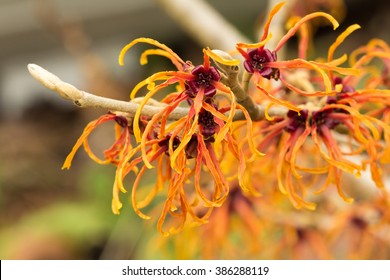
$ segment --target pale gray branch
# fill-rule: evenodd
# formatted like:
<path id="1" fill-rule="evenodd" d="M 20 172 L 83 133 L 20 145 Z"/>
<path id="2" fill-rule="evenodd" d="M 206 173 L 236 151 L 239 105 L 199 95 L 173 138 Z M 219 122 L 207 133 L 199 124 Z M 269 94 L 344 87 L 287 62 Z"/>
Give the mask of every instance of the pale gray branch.
<path id="1" fill-rule="evenodd" d="M 124 101 L 112 99 L 95 95 L 78 89 L 74 86 L 63 81 L 54 74 L 35 64 L 29 64 L 28 69 L 30 73 L 36 80 L 49 89 L 54 91 L 64 98 L 73 101 L 77 106 L 86 108 L 89 107 L 106 109 L 110 111 L 117 111 L 127 113 L 127 116 L 132 117 L 139 107 L 139 103 L 136 100 L 132 101 Z M 161 111 L 163 107 L 167 106 L 166 104 L 154 101 L 152 105 L 145 105 L 142 110 L 141 114 L 147 117 L 152 117 Z M 168 120 L 177 120 L 188 115 L 190 109 L 182 107 L 176 107 L 169 115 Z M 276 107 L 269 110 L 269 116 L 283 116 L 288 111 L 284 108 L 280 107 Z M 262 105 L 257 105 L 259 119 L 258 117 L 256 120 L 264 118 L 265 107 Z M 235 120 L 244 119 L 242 112 L 238 110 Z"/>
<path id="2" fill-rule="evenodd" d="M 230 50 L 235 48 L 236 43 L 241 42 L 249 42 L 251 41 L 239 32 L 233 25 L 228 22 L 216 11 L 209 4 L 202 0 L 155 0 L 164 10 L 171 17 L 187 32 L 202 45 L 217 49 Z"/>
<path id="3" fill-rule="evenodd" d="M 139 107 L 139 104 L 133 101 L 124 101 L 112 99 L 95 95 L 78 89 L 72 85 L 63 81 L 55 75 L 35 64 L 29 64 L 28 69 L 31 75 L 39 82 L 46 87 L 58 93 L 63 98 L 73 101 L 78 107 L 87 107 L 102 108 L 111 111 L 118 111 L 127 113 L 131 118 Z M 155 106 L 145 105 L 142 111 L 142 115 L 149 117 L 151 117 L 160 112 L 162 108 L 167 105 L 158 102 L 159 106 Z M 169 118 L 171 120 L 176 120 L 188 115 L 188 108 L 178 107 L 170 113 Z"/>

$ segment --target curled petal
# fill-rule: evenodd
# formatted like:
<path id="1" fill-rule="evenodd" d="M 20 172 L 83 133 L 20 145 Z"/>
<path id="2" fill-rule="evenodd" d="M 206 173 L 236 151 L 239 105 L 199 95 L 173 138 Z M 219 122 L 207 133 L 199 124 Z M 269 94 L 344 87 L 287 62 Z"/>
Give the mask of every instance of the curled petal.
<path id="1" fill-rule="evenodd" d="M 262 36 L 260 39 L 260 41 L 262 41 L 266 39 L 268 37 L 269 33 L 269 28 L 272 20 L 274 16 L 286 3 L 287 2 L 279 2 L 274 6 L 270 12 L 267 20 L 264 26 L 264 31 Z"/>
<path id="2" fill-rule="evenodd" d="M 153 129 L 155 123 L 159 121 L 161 118 L 165 119 L 161 116 L 168 115 L 175 108 L 177 107 L 179 103 L 183 100 L 184 96 L 182 96 L 182 97 L 173 102 L 166 107 L 157 114 L 153 116 L 151 120 L 150 119 L 145 129 L 144 133 L 143 131 L 140 147 L 144 163 L 148 168 L 152 168 L 153 167 L 147 157 L 146 147 L 147 143 L 151 143 L 154 141 L 158 142 L 160 140 L 153 140 L 147 141 L 148 134 L 149 135 L 150 135 Z M 161 130 L 160 133 L 162 137 L 164 134 L 165 125 Z M 170 126 L 178 124 L 180 120 L 175 122 Z M 172 145 L 168 148 L 172 149 Z M 173 152 L 170 149 L 170 154 Z M 162 121 L 163 124 L 166 121 Z M 173 139 L 176 135 L 172 137 Z M 169 128 L 166 129 L 169 131 Z"/>
<path id="3" fill-rule="evenodd" d="M 187 116 L 185 129 L 180 143 L 178 147 L 173 152 L 170 157 L 171 159 L 171 167 L 177 171 L 176 160 L 181 152 L 182 153 L 183 153 L 188 143 L 191 139 L 192 135 L 195 133 L 198 126 L 198 123 L 199 113 L 202 107 L 202 102 L 204 98 L 204 91 L 202 88 L 197 94 L 194 100 L 194 102 L 190 109 L 189 115 Z"/>
<path id="4" fill-rule="evenodd" d="M 205 102 L 203 102 L 202 106 L 203 108 L 211 113 L 216 117 L 226 122 L 227 120 L 228 122 L 228 118 L 222 113 L 217 110 L 212 106 L 209 104 Z"/>
<path id="5" fill-rule="evenodd" d="M 136 149 L 133 149 L 130 142 L 130 137 L 129 132 L 126 128 L 127 139 L 122 150 L 119 155 L 120 159 L 120 160 L 117 166 L 115 177 L 114 185 L 114 189 L 117 189 L 124 193 L 126 193 L 126 189 L 124 187 L 123 183 L 123 179 L 127 174 L 127 172 L 124 172 L 125 166 L 130 160 L 134 155 Z"/>
<path id="6" fill-rule="evenodd" d="M 155 81 L 165 81 L 171 79 L 175 78 L 177 80 L 171 80 L 172 82 L 173 83 L 178 82 L 183 80 L 192 79 L 193 75 L 188 73 L 177 71 L 162 71 L 164 72 L 159 72 L 154 74 L 140 82 L 134 87 L 130 94 L 130 99 L 134 99 L 136 97 L 135 96 L 142 87 L 147 86 L 148 86 L 150 91 L 151 90 L 156 87 L 155 86 Z"/>
<path id="7" fill-rule="evenodd" d="M 221 169 L 213 148 L 212 144 L 208 142 L 206 143 L 202 140 L 198 140 L 202 147 L 204 151 L 204 159 L 207 167 L 212 175 L 214 179 L 215 184 L 214 201 L 215 205 L 221 206 L 226 199 L 228 195 L 229 191 L 229 186 Z M 198 134 L 198 139 L 204 138 L 201 134 Z"/>
<path id="8" fill-rule="evenodd" d="M 96 120 L 89 123 L 85 128 L 82 134 L 79 138 L 76 143 L 73 147 L 72 150 L 67 157 L 62 167 L 62 169 L 69 169 L 71 165 L 71 163 L 77 151 L 93 130 L 99 125 L 110 120 L 116 119 L 114 118 L 117 117 L 113 114 L 107 114 L 102 116 Z"/>
<path id="9" fill-rule="evenodd" d="M 121 209 L 123 205 L 120 201 L 118 194 L 118 193 L 114 188 L 113 192 L 112 205 L 112 212 L 117 215 L 121 214 L 120 213 L 120 209 Z"/>
<path id="10" fill-rule="evenodd" d="M 367 46 L 365 46 L 355 49 L 350 55 L 349 59 L 349 63 L 355 67 L 359 67 L 364 64 L 370 62 L 372 58 L 376 57 L 388 59 L 390 54 L 390 49 L 388 45 L 384 42 L 378 39 L 374 39 L 369 42 Z M 358 59 L 359 54 L 360 55 L 364 55 L 363 56 Z"/>
<path id="11" fill-rule="evenodd" d="M 337 158 L 333 158 L 332 156 L 327 154 L 323 149 L 320 142 L 319 143 L 319 138 L 316 125 L 313 125 L 312 130 L 312 137 L 313 141 L 321 155 L 329 164 L 347 172 L 353 174 L 354 174 L 356 170 L 356 176 L 360 176 L 361 169 L 362 169 L 359 165 L 352 163 L 352 162 Z M 334 140 L 332 136 L 327 136 L 330 132 L 328 133 L 329 129 L 325 126 L 321 130 L 323 135 L 326 135 L 325 142 L 325 144 L 329 147 L 333 149 L 338 149 L 337 144 L 332 140 Z M 332 144 L 329 143 L 332 141 Z"/>
<path id="12" fill-rule="evenodd" d="M 309 210 L 315 211 L 314 210 L 316 209 L 316 205 L 317 204 L 306 201 L 298 194 L 295 186 L 293 182 L 293 179 L 291 175 L 291 168 L 287 167 L 285 185 L 286 185 L 287 195 L 289 199 L 295 208 L 300 209 L 303 207 Z M 299 180 L 297 185 L 302 186 L 302 185 Z"/>
<path id="13" fill-rule="evenodd" d="M 233 66 L 235 65 L 239 65 L 240 61 L 238 59 L 234 59 L 228 54 L 222 51 L 218 50 L 211 50 L 208 48 L 207 48 L 203 50 L 206 54 L 216 62 L 225 65 Z"/>
<path id="14" fill-rule="evenodd" d="M 375 140 L 379 140 L 380 139 L 380 135 L 378 130 L 374 125 L 373 123 L 375 122 L 381 125 L 383 126 L 381 127 L 386 127 L 387 125 L 380 121 L 376 119 L 369 116 L 363 115 L 360 112 L 355 109 L 345 105 L 341 104 L 330 104 L 325 107 L 328 108 L 335 108 L 342 109 L 346 111 L 353 117 L 353 121 L 355 128 L 356 129 L 352 132 L 356 135 L 358 135 L 358 139 L 363 142 L 366 142 L 366 139 L 361 135 L 360 128 L 359 128 L 361 124 L 363 124 L 368 128 L 369 128 Z"/>
<path id="15" fill-rule="evenodd" d="M 228 118 L 227 118 L 223 115 L 224 116 L 220 115 L 218 118 L 223 121 L 226 122 L 222 125 L 220 130 L 217 135 L 215 140 L 215 144 L 216 150 L 219 150 L 220 144 L 227 134 L 231 128 L 236 109 L 236 105 L 235 98 L 234 94 L 230 91 L 231 105 L 231 109 L 230 107 Z M 214 116 L 218 116 L 217 115 L 213 113 L 217 113 L 217 111 L 215 110 L 211 110 L 214 108 L 209 108 L 213 106 L 206 106 L 209 104 L 204 104 L 206 105 L 205 109 L 208 108 L 212 111 L 210 111 Z"/>
<path id="16" fill-rule="evenodd" d="M 264 113 L 266 120 L 271 121 L 271 122 L 274 121 L 275 117 L 271 117 L 269 114 L 270 107 L 271 108 L 274 104 L 273 102 L 269 102 L 269 103 L 266 107 Z"/>
<path id="17" fill-rule="evenodd" d="M 289 89 L 292 91 L 304 96 L 329 96 L 329 93 L 321 91 L 311 92 L 307 92 L 295 86 L 288 82 L 284 78 L 280 77 L 280 81 Z"/>
<path id="18" fill-rule="evenodd" d="M 140 64 L 143 65 L 147 64 L 148 62 L 148 56 L 152 55 L 156 55 L 165 57 L 171 60 L 174 65 L 175 65 L 177 69 L 183 71 L 183 64 L 174 59 L 172 59 L 172 57 L 170 53 L 164 50 L 160 49 L 148 49 L 143 52 L 140 57 Z"/>
<path id="19" fill-rule="evenodd" d="M 384 41 L 380 39 L 374 38 L 376 39 L 371 39 L 369 43 L 367 44 L 368 48 L 377 48 L 381 49 L 386 52 L 390 52 L 390 48 L 388 44 Z"/>
<path id="20" fill-rule="evenodd" d="M 326 92 L 332 92 L 332 84 L 329 78 L 326 74 L 324 70 L 323 70 L 314 63 L 301 59 L 295 59 L 288 61 L 268 62 L 264 64 L 267 66 L 273 68 L 303 68 L 310 69 L 314 70 L 320 74 L 323 80 Z"/>
<path id="21" fill-rule="evenodd" d="M 204 50 L 203 48 L 203 56 L 204 62 L 202 66 L 203 66 L 206 71 L 208 71 L 210 67 L 210 60 L 208 55 L 205 48 Z"/>
<path id="22" fill-rule="evenodd" d="M 262 47 L 272 38 L 272 34 L 270 32 L 266 38 L 261 41 L 257 43 L 247 44 L 249 43 L 237 43 L 236 47 L 241 54 L 244 48 L 250 49 L 254 49 Z"/>
<path id="23" fill-rule="evenodd" d="M 145 43 L 153 45 L 167 52 L 172 62 L 176 65 L 182 64 L 181 65 L 185 64 L 185 62 L 174 52 L 168 47 L 165 45 L 153 39 L 149 38 L 137 38 L 128 44 L 122 49 L 118 58 L 118 60 L 119 64 L 123 66 L 124 64 L 124 57 L 127 51 L 135 45 L 139 43 Z"/>
<path id="24" fill-rule="evenodd" d="M 144 206 L 146 205 L 141 205 L 137 202 L 136 195 L 138 189 L 139 183 L 143 175 L 147 169 L 147 167 L 145 164 L 140 170 L 133 184 L 131 196 L 132 205 L 135 212 L 138 216 L 144 219 L 150 219 L 150 216 L 146 215 L 140 211 L 139 207 Z M 152 156 L 150 161 L 154 161 L 157 158 L 164 153 L 164 148 L 160 148 L 160 149 L 156 151 L 154 155 Z"/>
<path id="25" fill-rule="evenodd" d="M 301 110 L 300 108 L 294 105 L 287 101 L 282 100 L 277 98 L 272 95 L 266 90 L 259 85 L 256 85 L 256 87 L 260 90 L 268 97 L 272 100 L 272 102 L 276 103 L 285 107 L 289 109 L 298 113 L 298 115 Z"/>
<path id="26" fill-rule="evenodd" d="M 291 153 L 290 166 L 292 174 L 298 179 L 302 178 L 303 177 L 299 174 L 298 173 L 296 169 L 296 164 L 295 164 L 297 156 L 299 150 L 302 146 L 311 132 L 311 128 L 309 124 L 309 119 L 307 119 L 306 123 L 306 127 L 302 134 L 298 137 L 293 148 Z"/>
<path id="27" fill-rule="evenodd" d="M 252 122 L 251 118 L 249 114 L 245 108 L 239 104 L 237 104 L 237 107 L 242 110 L 243 113 L 245 117 L 247 126 L 247 138 L 248 144 L 253 155 L 254 156 L 263 156 L 266 154 L 264 154 L 257 149 L 253 141 L 253 129 Z"/>
<path id="28" fill-rule="evenodd" d="M 326 63 L 324 63 L 325 65 L 334 66 L 338 66 L 342 64 L 348 60 L 348 58 L 347 54 L 345 54 L 340 57 L 336 59 L 331 60 Z M 348 68 L 346 69 L 350 69 L 352 68 Z"/>
<path id="29" fill-rule="evenodd" d="M 133 125 L 134 135 L 137 142 L 140 142 L 141 138 L 141 132 L 139 126 L 139 122 L 141 114 L 143 107 L 147 104 L 148 100 L 154 96 L 154 94 L 160 90 L 178 81 L 179 80 L 175 77 L 172 78 L 157 86 L 152 90 L 150 91 L 143 97 L 141 102 L 134 116 Z"/>
<path id="30" fill-rule="evenodd" d="M 280 150 L 277 163 L 276 170 L 278 185 L 279 189 L 282 194 L 287 194 L 287 191 L 284 183 L 283 182 L 283 168 L 285 161 L 286 154 L 290 147 L 287 140 L 288 139 L 288 135 L 287 134 L 283 134 L 281 139 L 280 142 Z"/>
<path id="31" fill-rule="evenodd" d="M 333 44 L 329 47 L 328 54 L 328 61 L 332 61 L 334 53 L 337 48 L 345 39 L 347 37 L 353 32 L 361 28 L 360 25 L 356 24 L 352 24 L 354 25 L 349 26 L 344 32 L 339 35 Z"/>
<path id="32" fill-rule="evenodd" d="M 201 173 L 203 161 L 203 153 L 204 153 L 203 149 L 203 145 L 202 145 L 198 142 L 197 152 L 195 167 L 194 183 L 196 191 L 200 198 L 205 204 L 206 207 L 211 207 L 220 206 L 220 204 L 214 201 L 207 198 L 202 189 L 200 182 Z M 203 141 L 203 137 L 198 137 L 198 141 L 202 141 Z"/>
<path id="33" fill-rule="evenodd" d="M 338 67 L 334 66 L 334 64 L 341 63 L 345 60 L 345 57 L 342 56 L 336 60 L 326 63 L 317 62 L 315 61 L 311 61 L 312 64 L 317 66 L 322 69 L 325 70 L 333 71 L 343 75 L 351 75 L 356 76 L 360 74 L 360 70 L 353 67 L 354 68 L 350 68 Z"/>
<path id="34" fill-rule="evenodd" d="M 274 51 L 276 52 L 292 37 L 292 35 L 293 37 L 300 27 L 302 25 L 306 22 L 314 18 L 320 17 L 324 17 L 329 20 L 332 24 L 334 29 L 336 29 L 339 25 L 339 24 L 335 18 L 328 14 L 323 12 L 316 12 L 305 16 L 299 21 L 288 31 L 286 35 L 283 36 L 276 47 Z"/>
<path id="35" fill-rule="evenodd" d="M 181 172 L 183 173 L 175 173 L 175 174 L 171 180 L 169 181 L 167 198 L 166 199 L 164 203 L 164 205 L 157 223 L 157 228 L 160 233 L 165 237 L 169 236 L 169 235 L 174 229 L 172 228 L 167 231 L 163 230 L 164 223 L 167 217 L 168 213 L 172 213 L 173 209 L 175 208 L 174 201 L 174 200 L 178 193 L 180 193 L 180 187 L 182 182 L 184 182 L 185 176 L 185 172 Z M 182 213 L 183 220 L 185 220 L 186 213 Z M 185 211 L 185 208 L 181 210 Z"/>
<path id="36" fill-rule="evenodd" d="M 309 28 L 307 24 L 306 23 L 302 25 L 300 31 L 300 37 L 298 47 L 298 57 L 302 59 L 306 59 L 306 55 L 308 47 L 309 41 Z M 288 29 L 292 27 L 295 24 L 302 18 L 297 16 L 292 16 L 288 21 L 286 25 L 288 26 Z"/>
<path id="37" fill-rule="evenodd" d="M 112 160 L 113 159 L 105 157 L 107 158 L 105 160 L 101 159 L 93 153 L 93 152 L 89 145 L 88 139 L 86 138 L 83 143 L 84 149 L 90 158 L 97 163 L 103 165 L 108 164 L 112 162 Z M 69 169 L 68 167 L 67 169 Z M 114 144 L 115 146 L 115 143 Z"/>

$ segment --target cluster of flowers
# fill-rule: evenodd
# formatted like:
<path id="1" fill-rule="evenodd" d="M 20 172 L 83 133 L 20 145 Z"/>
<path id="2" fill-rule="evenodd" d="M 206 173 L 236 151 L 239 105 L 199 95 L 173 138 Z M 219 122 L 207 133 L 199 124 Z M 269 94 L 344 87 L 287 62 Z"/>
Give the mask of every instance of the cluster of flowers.
<path id="1" fill-rule="evenodd" d="M 345 172 L 358 176 L 368 166 L 375 184 L 384 191 L 382 165 L 390 162 L 390 92 L 387 88 L 390 82 L 390 47 L 382 40 L 373 40 L 350 54 L 349 61 L 350 67 L 341 67 L 348 59 L 346 54 L 334 59 L 335 51 L 347 36 L 360 27 L 354 24 L 340 34 L 334 43 L 330 45 L 327 59 L 307 60 L 306 55 L 308 41 L 307 22 L 313 18 L 322 17 L 330 21 L 335 30 L 339 25 L 333 17 L 323 12 L 317 12 L 295 20 L 291 27 L 272 51 L 265 46 L 272 37 L 269 28 L 273 17 L 284 4 L 280 3 L 273 8 L 264 27 L 264 33 L 257 44 L 238 43 L 234 54 L 242 55 L 244 73 L 242 83 L 236 84 L 229 79 L 229 69 L 236 69 L 240 64 L 240 60 L 220 51 L 203 49 L 204 63 L 196 66 L 183 60 L 167 46 L 149 38 L 136 39 L 123 48 L 119 58 L 120 65 L 124 63 L 124 54 L 136 44 L 146 43 L 158 48 L 145 50 L 141 57 L 141 65 L 146 63 L 149 55 L 165 56 L 175 65 L 177 71 L 163 71 L 154 74 L 139 83 L 130 94 L 130 100 L 134 99 L 142 88 L 148 90 L 133 117 L 125 113 L 111 112 L 88 124 L 62 167 L 69 168 L 76 152 L 82 145 L 93 160 L 101 164 L 115 164 L 116 171 L 113 193 L 112 209 L 117 215 L 121 209 L 120 192 L 126 193 L 123 180 L 131 171 L 136 175 L 131 191 L 132 206 L 137 214 L 144 219 L 151 218 L 140 210 L 151 204 L 157 194 L 164 198 L 157 224 L 159 231 L 165 235 L 181 230 L 187 222 L 202 224 L 208 222 L 214 208 L 222 206 L 227 199 L 231 205 L 236 197 L 248 204 L 246 197 L 257 197 L 270 190 L 265 186 L 277 187 L 287 197 L 296 208 L 315 209 L 315 194 L 325 191 L 330 186 L 335 186 L 340 196 L 348 203 L 354 201 L 342 189 L 341 176 Z M 112 146 L 104 152 L 104 159 L 100 159 L 91 150 L 88 143 L 88 136 L 98 125 L 112 120 L 116 127 L 116 139 Z M 277 52 L 295 35 L 299 35 L 299 47 L 298 58 L 282 61 L 277 60 Z M 159 102 L 163 105 L 159 113 L 149 118 L 141 113 L 156 94 L 165 89 L 171 89 L 173 84 L 176 88 Z M 264 111 L 262 118 L 254 119 L 245 105 L 236 95 L 237 88 L 245 93 L 259 109 Z M 156 184 L 150 188 L 139 183 L 147 170 L 156 173 Z M 188 107 L 188 114 L 177 119 L 172 119 L 170 114 L 178 107 Z M 272 107 L 286 108 L 283 114 L 272 114 Z M 371 66 L 374 59 L 378 59 L 382 62 L 380 70 Z M 243 212 L 243 219 L 247 218 L 249 212 L 238 206 L 232 210 Z M 305 81 L 293 81 L 299 73 L 305 73 Z M 138 198 L 141 186 L 145 189 L 143 199 Z M 131 141 L 133 135 L 136 145 Z M 217 65 L 211 65 L 212 59 Z"/>

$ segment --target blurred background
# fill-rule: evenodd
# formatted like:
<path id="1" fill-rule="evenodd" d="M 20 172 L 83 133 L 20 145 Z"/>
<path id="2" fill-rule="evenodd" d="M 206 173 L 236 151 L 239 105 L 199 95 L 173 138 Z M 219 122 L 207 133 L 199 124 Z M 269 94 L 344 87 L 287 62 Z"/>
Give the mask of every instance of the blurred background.
<path id="1" fill-rule="evenodd" d="M 112 184 L 115 170 L 109 166 L 100 166 L 90 161 L 83 152 L 78 153 L 70 171 L 61 171 L 62 163 L 87 123 L 105 112 L 100 110 L 76 108 L 71 102 L 65 101 L 36 82 L 29 74 L 26 67 L 29 62 L 39 64 L 79 88 L 99 95 L 126 100 L 131 89 L 139 80 L 157 69 L 163 69 L 160 62 L 141 67 L 138 62 L 139 50 L 132 51 L 126 56 L 126 67 L 118 67 L 117 58 L 122 47 L 130 41 L 138 37 L 151 37 L 169 46 L 186 60 L 200 62 L 202 46 L 179 25 L 153 0 L 0 0 L 0 259 L 127 259 L 162 258 L 159 248 L 151 245 L 150 240 L 155 240 L 156 229 L 134 215 L 129 203 L 124 202 L 124 208 L 120 216 L 113 215 L 111 211 Z M 349 24 L 358 23 L 363 27 L 358 36 L 352 35 L 344 44 L 345 52 L 365 43 L 374 36 L 390 42 L 390 5 L 388 1 L 347 0 L 311 1 L 297 0 L 295 12 L 304 14 L 321 9 L 332 13 L 342 21 L 343 31 Z M 207 0 L 210 5 L 251 40 L 256 40 L 255 33 L 265 16 L 266 0 L 221 1 Z M 318 26 L 315 33 L 316 41 L 314 48 L 320 54 L 339 33 L 332 33 L 330 28 Z M 92 142 L 96 149 L 107 147 L 108 131 L 104 128 L 94 134 Z M 167 258 L 176 256 L 167 254 Z"/>

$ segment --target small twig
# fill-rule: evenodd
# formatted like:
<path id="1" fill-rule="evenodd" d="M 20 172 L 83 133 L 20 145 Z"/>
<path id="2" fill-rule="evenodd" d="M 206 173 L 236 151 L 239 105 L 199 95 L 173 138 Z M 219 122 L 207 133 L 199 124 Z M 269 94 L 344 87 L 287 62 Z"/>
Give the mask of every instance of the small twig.
<path id="1" fill-rule="evenodd" d="M 218 67 L 226 76 L 225 82 L 230 88 L 234 94 L 238 103 L 244 107 L 248 112 L 252 120 L 259 120 L 264 118 L 264 111 L 263 107 L 259 107 L 253 100 L 249 95 L 247 90 L 242 87 L 239 81 L 239 76 L 240 68 L 236 65 L 231 66 L 220 63 L 217 61 L 215 61 Z M 228 54 L 222 51 L 218 50 L 214 50 L 212 51 L 221 57 L 226 60 L 232 60 L 233 58 Z M 244 117 L 243 114 L 238 114 L 234 119 L 241 119 Z"/>
<path id="2" fill-rule="evenodd" d="M 68 83 L 64 82 L 55 75 L 49 72 L 40 66 L 33 64 L 29 64 L 28 69 L 31 75 L 39 82 L 46 87 L 58 93 L 62 97 L 69 100 L 72 100 L 77 106 L 86 108 L 87 107 L 102 108 L 111 111 L 117 111 L 129 113 L 129 116 L 134 116 L 135 112 L 139 108 L 139 104 L 133 101 L 124 101 L 112 99 L 94 95 L 80 90 Z M 160 106 L 155 106 L 145 105 L 142 111 L 143 116 L 151 117 L 160 112 L 162 107 L 167 106 L 164 104 L 159 102 Z M 188 109 L 179 107 L 174 110 L 170 114 L 168 119 L 172 120 L 176 120 L 188 115 Z"/>
<path id="3" fill-rule="evenodd" d="M 265 113 L 265 107 L 257 105 L 250 96 L 246 90 L 240 85 L 238 77 L 238 69 L 230 66 L 230 70 L 226 71 L 228 78 L 228 85 L 236 96 L 237 102 L 241 105 L 247 110 L 250 117 L 253 121 L 264 119 Z M 289 109 L 278 107 L 270 110 L 269 115 L 272 116 L 282 116 L 286 114 Z M 242 112 L 238 112 L 234 119 L 242 119 L 243 117 Z"/>

